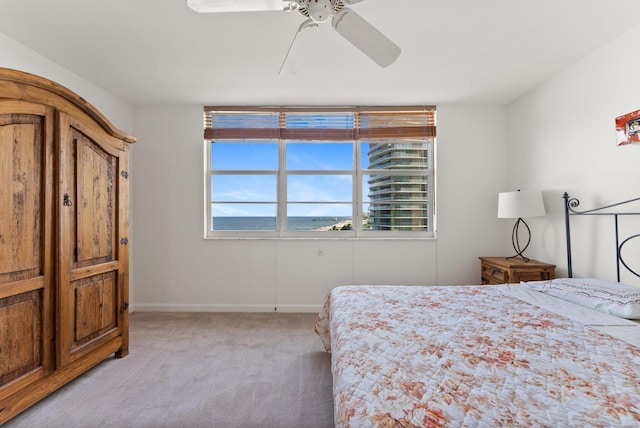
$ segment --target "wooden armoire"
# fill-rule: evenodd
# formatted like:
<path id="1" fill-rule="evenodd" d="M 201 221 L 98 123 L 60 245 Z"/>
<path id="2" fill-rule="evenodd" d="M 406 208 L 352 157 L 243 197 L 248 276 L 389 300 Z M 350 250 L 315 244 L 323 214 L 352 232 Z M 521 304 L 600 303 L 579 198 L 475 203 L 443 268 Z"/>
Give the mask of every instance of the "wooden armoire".
<path id="1" fill-rule="evenodd" d="M 49 80 L 16 70 L 0 68 L 0 425 L 109 356 L 124 357 L 128 352 L 128 221 L 129 194 L 128 145 L 136 139 L 119 131 L 98 111 L 75 93 Z"/>

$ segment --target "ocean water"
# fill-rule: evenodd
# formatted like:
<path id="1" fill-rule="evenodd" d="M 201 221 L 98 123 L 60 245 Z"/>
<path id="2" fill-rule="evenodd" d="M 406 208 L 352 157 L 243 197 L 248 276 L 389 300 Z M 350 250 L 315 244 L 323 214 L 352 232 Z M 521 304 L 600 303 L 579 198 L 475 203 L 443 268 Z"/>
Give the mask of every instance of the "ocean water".
<path id="1" fill-rule="evenodd" d="M 239 231 L 246 230 L 259 231 L 275 230 L 276 224 L 276 217 L 213 217 L 213 231 L 220 231 L 230 230 Z M 333 225 L 351 219 L 351 217 L 288 217 L 287 222 L 287 230 L 292 231 L 309 231 Z"/>

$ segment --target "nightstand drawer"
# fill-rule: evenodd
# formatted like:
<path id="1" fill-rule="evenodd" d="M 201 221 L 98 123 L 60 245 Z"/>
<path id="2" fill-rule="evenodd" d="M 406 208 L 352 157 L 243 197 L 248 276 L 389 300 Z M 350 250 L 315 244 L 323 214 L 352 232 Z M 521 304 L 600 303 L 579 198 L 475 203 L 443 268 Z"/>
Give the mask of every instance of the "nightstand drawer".
<path id="1" fill-rule="evenodd" d="M 483 275 L 481 284 L 484 285 L 497 285 L 504 284 L 504 282 L 503 281 L 499 281 L 493 278 L 484 276 Z"/>
<path id="2" fill-rule="evenodd" d="M 550 270 L 546 269 L 538 271 L 525 270 L 521 271 L 517 270 L 514 270 L 513 275 L 512 282 L 517 283 L 521 281 L 541 281 L 546 280 L 553 279 L 552 275 Z"/>
<path id="3" fill-rule="evenodd" d="M 482 278 L 488 281 L 497 281 L 497 283 L 503 283 L 508 280 L 506 271 L 498 267 L 486 264 L 482 264 Z"/>

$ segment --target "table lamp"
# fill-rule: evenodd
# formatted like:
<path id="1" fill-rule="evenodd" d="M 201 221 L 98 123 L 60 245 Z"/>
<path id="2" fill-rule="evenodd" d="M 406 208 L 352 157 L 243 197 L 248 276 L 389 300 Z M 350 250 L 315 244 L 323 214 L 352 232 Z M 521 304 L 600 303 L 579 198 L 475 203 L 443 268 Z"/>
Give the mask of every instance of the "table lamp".
<path id="1" fill-rule="evenodd" d="M 531 234 L 529 226 L 523 219 L 525 217 L 532 217 L 543 216 L 546 214 L 541 191 L 519 191 L 499 193 L 498 208 L 498 218 L 517 218 L 512 233 L 512 244 L 516 254 L 508 258 L 520 257 L 526 262 L 530 261 L 523 254 L 526 249 L 529 245 L 531 240 Z M 519 229 L 521 224 L 525 226 L 527 233 L 527 242 L 522 248 L 519 241 Z"/>

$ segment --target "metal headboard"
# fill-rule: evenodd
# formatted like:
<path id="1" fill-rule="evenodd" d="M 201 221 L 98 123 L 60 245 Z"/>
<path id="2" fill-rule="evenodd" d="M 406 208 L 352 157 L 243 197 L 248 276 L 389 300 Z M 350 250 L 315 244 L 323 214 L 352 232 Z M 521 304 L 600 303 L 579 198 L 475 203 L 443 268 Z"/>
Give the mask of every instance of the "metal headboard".
<path id="1" fill-rule="evenodd" d="M 576 210 L 580 203 L 579 199 L 571 198 L 565 191 L 563 198 L 565 201 L 565 222 L 567 250 L 568 276 L 572 278 L 572 265 L 570 227 L 570 216 L 579 215 L 602 216 L 613 216 L 615 227 L 616 256 L 617 276 L 617 281 L 620 282 L 620 268 L 622 264 L 629 272 L 640 278 L 640 273 L 633 270 L 623 259 L 621 253 L 622 247 L 631 240 L 640 237 L 640 233 L 621 238 L 619 232 L 618 221 L 620 216 L 640 216 L 640 212 L 608 212 L 603 211 L 640 201 L 640 197 L 620 202 L 605 206 L 583 211 Z"/>

